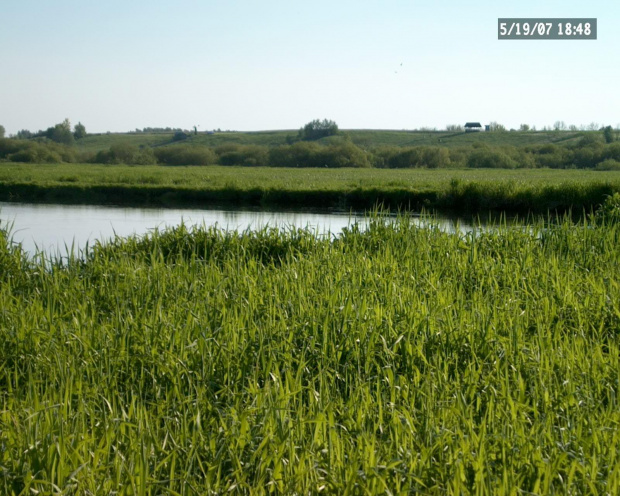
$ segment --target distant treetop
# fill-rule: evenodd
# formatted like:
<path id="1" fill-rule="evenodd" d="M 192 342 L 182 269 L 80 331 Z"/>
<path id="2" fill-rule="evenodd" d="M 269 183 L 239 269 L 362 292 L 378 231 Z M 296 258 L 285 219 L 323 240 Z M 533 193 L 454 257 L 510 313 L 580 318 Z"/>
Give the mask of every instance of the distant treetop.
<path id="1" fill-rule="evenodd" d="M 325 119 L 322 121 L 316 119 L 307 124 L 299 130 L 298 139 L 308 141 L 321 139 L 321 138 L 338 134 L 338 125 L 333 121 Z"/>

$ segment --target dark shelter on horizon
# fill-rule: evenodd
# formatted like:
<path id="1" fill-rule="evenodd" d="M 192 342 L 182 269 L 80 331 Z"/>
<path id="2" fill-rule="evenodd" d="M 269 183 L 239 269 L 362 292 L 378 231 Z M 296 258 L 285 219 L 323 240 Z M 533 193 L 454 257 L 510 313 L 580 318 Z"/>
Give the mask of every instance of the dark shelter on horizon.
<path id="1" fill-rule="evenodd" d="M 478 122 L 467 122 L 464 127 L 465 128 L 465 132 L 478 132 L 482 130 L 482 125 Z"/>

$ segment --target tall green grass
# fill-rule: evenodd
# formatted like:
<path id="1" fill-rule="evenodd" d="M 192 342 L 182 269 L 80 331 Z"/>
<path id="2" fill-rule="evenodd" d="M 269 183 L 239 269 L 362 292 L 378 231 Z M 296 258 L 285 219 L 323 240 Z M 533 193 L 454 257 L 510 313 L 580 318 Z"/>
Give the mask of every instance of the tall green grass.
<path id="1" fill-rule="evenodd" d="M 491 232 L 475 231 L 467 236 L 414 226 L 406 216 L 387 223 L 378 216 L 365 232 L 354 227 L 331 239 L 296 229 L 236 233 L 184 226 L 140 238 L 118 239 L 91 247 L 84 257 L 65 260 L 27 259 L 9 243 L 5 231 L 0 236 L 0 493 L 7 494 L 475 494 L 617 494 L 620 490 L 619 332 L 620 328 L 619 225 L 606 215 L 576 224 L 567 220 L 554 224 L 538 221 L 526 229 L 504 225 Z"/>
<path id="2" fill-rule="evenodd" d="M 380 204 L 394 208 L 452 210 L 463 212 L 503 211 L 517 213 L 534 212 L 538 213 L 591 210 L 601 204 L 606 196 L 620 191 L 620 171 L 564 170 L 451 170 L 401 169 L 397 170 L 355 169 L 308 169 L 257 167 L 177 167 L 75 164 L 41 165 L 0 163 L 0 201 L 30 202 L 176 206 L 241 205 L 282 208 L 303 207 L 368 209 Z"/>

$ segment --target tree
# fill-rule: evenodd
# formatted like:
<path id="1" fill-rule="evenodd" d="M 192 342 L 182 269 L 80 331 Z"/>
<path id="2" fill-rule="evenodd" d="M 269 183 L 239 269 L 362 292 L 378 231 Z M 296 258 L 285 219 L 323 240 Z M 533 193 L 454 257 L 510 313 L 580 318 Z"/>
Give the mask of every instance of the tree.
<path id="1" fill-rule="evenodd" d="M 65 119 L 61 124 L 57 124 L 53 127 L 48 128 L 45 134 L 47 138 L 55 142 L 67 145 L 71 145 L 74 144 L 74 138 L 73 134 L 71 130 L 71 125 L 69 119 Z"/>
<path id="2" fill-rule="evenodd" d="M 17 139 L 23 139 L 21 140 L 29 139 L 35 136 L 34 135 L 34 134 L 28 130 L 24 129 L 17 132 Z"/>
<path id="3" fill-rule="evenodd" d="M 612 126 L 606 126 L 603 131 L 604 138 L 606 143 L 612 143 L 614 140 L 614 135 Z"/>
<path id="4" fill-rule="evenodd" d="M 308 141 L 321 139 L 321 138 L 338 134 L 338 125 L 333 121 L 325 119 L 321 121 L 317 119 L 312 121 L 299 130 L 298 137 L 299 139 Z"/>
<path id="5" fill-rule="evenodd" d="M 489 124 L 489 130 L 493 132 L 505 132 L 506 130 L 505 126 L 495 121 L 494 121 Z"/>
<path id="6" fill-rule="evenodd" d="M 0 138 L 4 138 L 5 134 L 5 130 L 4 126 L 0 125 Z"/>
<path id="7" fill-rule="evenodd" d="M 77 122 L 79 123 L 74 126 L 74 132 L 73 134 L 75 139 L 79 139 L 78 140 L 83 138 L 87 135 L 85 127 L 81 122 Z"/>
<path id="8" fill-rule="evenodd" d="M 527 124 L 521 124 L 519 130 L 523 132 L 526 132 L 530 130 L 530 126 Z"/>
<path id="9" fill-rule="evenodd" d="M 555 131 L 562 131 L 566 130 L 566 125 L 564 121 L 556 121 L 553 127 Z"/>

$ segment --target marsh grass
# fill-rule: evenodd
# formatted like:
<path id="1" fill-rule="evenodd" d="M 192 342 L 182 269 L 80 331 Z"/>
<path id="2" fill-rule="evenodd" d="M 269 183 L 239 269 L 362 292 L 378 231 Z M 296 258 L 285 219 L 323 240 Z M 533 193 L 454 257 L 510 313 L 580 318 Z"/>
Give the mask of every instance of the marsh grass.
<path id="1" fill-rule="evenodd" d="M 560 170 L 466 170 L 308 169 L 257 167 L 183 167 L 70 164 L 48 165 L 16 164 L 0 164 L 0 200 L 30 202 L 179 206 L 235 205 L 287 208 L 294 207 L 371 209 L 379 204 L 395 209 L 400 208 L 419 211 L 423 208 L 468 213 L 495 211 L 518 213 L 576 212 L 590 211 L 602 203 L 605 197 L 620 191 L 620 171 Z"/>
<path id="2" fill-rule="evenodd" d="M 354 226 L 330 239 L 299 229 L 231 232 L 185 226 L 90 247 L 84 257 L 65 260 L 28 259 L 0 233 L 0 491 L 4 494 L 413 494 L 460 494 L 619 493 L 620 485 L 619 333 L 620 329 L 619 224 L 602 220 L 534 222 L 529 230 L 505 224 L 492 232 L 477 230 L 467 235 L 442 232 L 438 227 L 418 228 L 405 215 L 389 223 L 378 217 L 363 231 Z"/>

